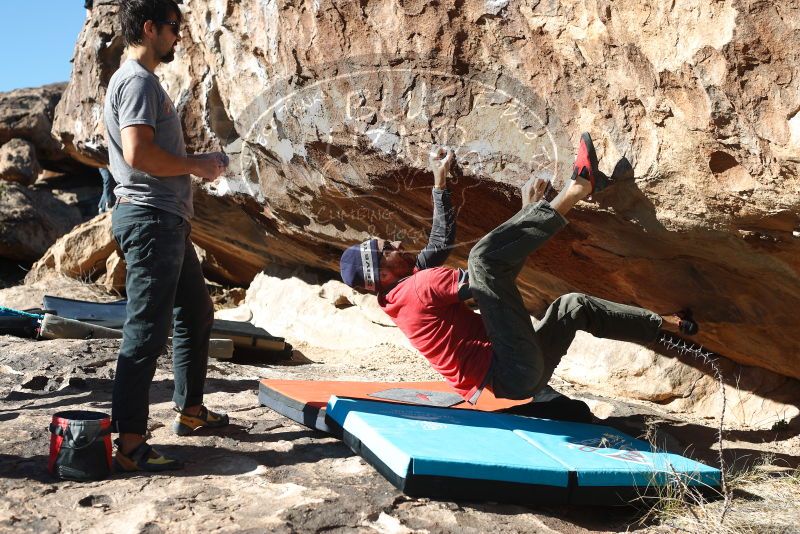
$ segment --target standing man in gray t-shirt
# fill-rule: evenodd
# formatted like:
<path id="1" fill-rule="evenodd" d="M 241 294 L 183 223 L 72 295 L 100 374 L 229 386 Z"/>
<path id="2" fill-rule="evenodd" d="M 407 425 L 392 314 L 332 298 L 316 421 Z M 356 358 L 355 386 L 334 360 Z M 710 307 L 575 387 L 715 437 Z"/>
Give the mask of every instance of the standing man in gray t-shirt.
<path id="1" fill-rule="evenodd" d="M 191 173 L 206 181 L 214 181 L 224 170 L 228 160 L 222 152 L 187 157 L 181 123 L 173 103 L 154 74 L 157 65 L 173 61 L 182 15 L 174 0 L 127 0 L 120 3 L 119 13 L 123 36 L 127 45 L 128 58 L 110 80 L 104 107 L 111 170 L 117 182 L 115 193 L 118 199 L 113 211 L 112 231 L 126 259 L 127 314 L 115 377 L 112 406 L 113 426 L 119 434 L 115 459 L 118 470 L 158 471 L 182 468 L 182 463 L 159 454 L 147 444 L 145 437 L 149 412 L 149 391 L 158 358 L 166 345 L 171 327 L 173 331 L 174 402 L 179 412 L 172 429 L 183 436 L 202 426 L 216 427 L 228 424 L 228 415 L 214 413 L 203 406 L 203 391 L 206 374 L 209 340 L 213 319 L 213 309 L 200 264 L 190 240 L 190 220 L 193 215 Z"/>

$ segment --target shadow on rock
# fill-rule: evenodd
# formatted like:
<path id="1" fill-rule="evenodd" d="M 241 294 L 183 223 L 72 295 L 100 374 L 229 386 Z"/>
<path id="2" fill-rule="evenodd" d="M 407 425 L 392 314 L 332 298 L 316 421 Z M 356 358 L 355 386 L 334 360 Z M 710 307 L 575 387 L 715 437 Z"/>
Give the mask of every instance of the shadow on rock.
<path id="1" fill-rule="evenodd" d="M 719 429 L 714 425 L 704 425 L 674 421 L 663 421 L 654 426 L 646 416 L 637 414 L 625 417 L 612 417 L 601 422 L 640 439 L 646 439 L 649 434 L 658 449 L 692 458 L 712 466 L 720 468 L 720 457 L 717 446 Z M 780 432 L 761 430 L 724 430 L 724 440 L 738 442 L 736 447 L 726 446 L 723 450 L 723 458 L 727 471 L 735 474 L 750 470 L 755 466 L 763 463 L 765 456 L 769 456 L 774 465 L 795 468 L 800 467 L 800 457 L 766 451 L 755 446 L 749 448 L 743 445 L 785 440 L 794 437 L 795 433 L 791 431 Z"/>
<path id="2" fill-rule="evenodd" d="M 564 521 L 583 529 L 605 532 L 612 531 L 627 531 L 630 525 L 638 521 L 644 515 L 641 511 L 629 506 L 546 506 L 536 506 L 534 502 L 529 506 L 498 503 L 458 502 L 461 507 L 479 512 L 511 516 L 534 512 L 538 515 L 552 518 L 555 520 Z"/>
<path id="3" fill-rule="evenodd" d="M 81 404 L 91 401 L 93 404 L 110 403 L 113 390 L 113 379 L 102 379 L 86 378 L 80 388 L 70 387 L 50 392 L 42 393 L 23 391 L 12 391 L 2 401 L 9 402 L 17 402 L 32 401 L 16 408 L 0 410 L 0 417 L 4 413 L 12 413 L 24 410 L 37 410 L 58 408 Z M 258 381 L 246 379 L 206 378 L 205 394 L 218 392 L 237 393 L 244 391 L 258 391 Z M 172 399 L 173 381 L 167 379 L 153 381 L 150 393 L 150 404 L 166 402 Z"/>
<path id="4" fill-rule="evenodd" d="M 48 455 L 21 456 L 0 453 L 0 477 L 10 479 L 23 479 L 47 483 L 52 483 L 59 481 L 51 476 L 47 470 L 48 460 Z"/>
<path id="5" fill-rule="evenodd" d="M 179 459 L 185 463 L 185 469 L 163 473 L 169 476 L 180 477 L 189 477 L 213 475 L 220 476 L 232 476 L 250 474 L 259 474 L 258 470 L 262 466 L 269 468 L 279 468 L 302 464 L 313 464 L 325 459 L 338 459 L 351 457 L 354 453 L 341 442 L 333 441 L 325 443 L 308 443 L 296 444 L 286 451 L 267 450 L 263 451 L 247 451 L 235 450 L 225 447 L 212 447 L 205 445 L 152 444 L 159 452 L 171 457 Z M 150 473 L 134 472 L 132 473 L 115 473 L 114 477 L 150 476 Z"/>
<path id="6" fill-rule="evenodd" d="M 239 425 L 232 425 L 227 429 L 221 429 L 212 435 L 217 437 L 214 444 L 161 444 L 156 442 L 152 444 L 160 453 L 185 461 L 185 469 L 163 473 L 168 476 L 185 477 L 212 475 L 227 476 L 252 473 L 262 466 L 277 468 L 299 464 L 313 464 L 321 460 L 347 458 L 354 455 L 343 443 L 332 439 L 322 442 L 290 443 L 301 439 L 322 437 L 319 433 L 311 431 L 293 431 L 268 434 L 247 434 Z M 11 479 L 25 479 L 48 483 L 59 482 L 47 472 L 48 456 L 43 454 L 29 456 L 0 453 L 0 476 Z M 260 443 L 270 443 L 287 442 L 287 451 L 276 450 L 250 451 L 236 450 L 237 442 Z M 151 473 L 133 472 L 129 473 L 115 473 L 113 477 L 151 476 Z M 196 433 L 199 438 L 204 433 Z"/>
<path id="7" fill-rule="evenodd" d="M 237 348 L 234 353 L 233 361 L 234 363 L 260 367 L 285 366 L 290 367 L 317 363 L 304 355 L 301 351 L 294 349 L 287 342 L 287 350 L 276 353 L 268 359 L 265 358 L 263 350 L 252 350 L 244 348 Z"/>

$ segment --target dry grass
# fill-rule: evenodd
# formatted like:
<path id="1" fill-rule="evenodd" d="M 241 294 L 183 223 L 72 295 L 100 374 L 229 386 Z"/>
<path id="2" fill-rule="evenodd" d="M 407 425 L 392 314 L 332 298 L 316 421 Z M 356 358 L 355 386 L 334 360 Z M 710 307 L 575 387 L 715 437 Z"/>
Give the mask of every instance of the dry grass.
<path id="1" fill-rule="evenodd" d="M 707 500 L 681 482 L 671 485 L 656 498 L 642 521 L 651 525 L 647 530 L 651 532 L 673 532 L 727 534 L 751 534 L 800 532 L 800 470 L 775 469 L 771 458 L 765 457 L 762 464 L 738 474 L 728 473 L 728 499 Z"/>
<path id="2" fill-rule="evenodd" d="M 723 376 L 717 364 L 717 357 L 700 346 L 667 337 L 661 341 L 669 348 L 693 357 L 710 369 L 718 383 L 722 402 L 717 427 L 717 441 L 721 474 L 721 488 L 712 499 L 708 498 L 687 484 L 687 480 L 677 474 L 669 478 L 669 484 L 662 486 L 658 495 L 649 499 L 643 497 L 642 502 L 648 507 L 638 526 L 651 525 L 646 530 L 653 532 L 676 532 L 722 534 L 800 533 L 800 469 L 787 469 L 774 465 L 774 457 L 762 456 L 761 463 L 747 470 L 739 471 L 726 464 L 723 453 L 724 445 L 726 398 Z M 648 428 L 645 437 L 656 450 L 655 428 Z"/>

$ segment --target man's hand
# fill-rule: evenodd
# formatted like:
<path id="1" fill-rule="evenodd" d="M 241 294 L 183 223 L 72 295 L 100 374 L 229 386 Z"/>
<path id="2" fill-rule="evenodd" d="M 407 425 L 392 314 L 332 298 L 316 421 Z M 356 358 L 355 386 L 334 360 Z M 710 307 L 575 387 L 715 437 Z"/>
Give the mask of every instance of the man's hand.
<path id="1" fill-rule="evenodd" d="M 207 159 L 216 159 L 225 167 L 229 166 L 229 157 L 225 153 L 221 152 L 212 152 L 208 153 L 193 154 L 189 156 L 190 158 Z"/>
<path id="2" fill-rule="evenodd" d="M 537 202 L 543 198 L 549 184 L 549 181 L 541 177 L 537 177 L 533 176 L 521 188 L 523 207 L 528 204 Z"/>
<path id="3" fill-rule="evenodd" d="M 214 181 L 224 172 L 228 165 L 229 161 L 228 157 L 224 153 L 218 152 L 212 152 L 214 153 L 198 154 L 191 156 L 195 164 L 195 168 L 191 173 L 206 181 Z"/>
<path id="4" fill-rule="evenodd" d="M 445 189 L 446 187 L 447 178 L 454 156 L 453 151 L 442 146 L 440 146 L 433 149 L 430 154 L 429 160 L 430 168 L 434 175 L 434 186 L 438 189 Z"/>

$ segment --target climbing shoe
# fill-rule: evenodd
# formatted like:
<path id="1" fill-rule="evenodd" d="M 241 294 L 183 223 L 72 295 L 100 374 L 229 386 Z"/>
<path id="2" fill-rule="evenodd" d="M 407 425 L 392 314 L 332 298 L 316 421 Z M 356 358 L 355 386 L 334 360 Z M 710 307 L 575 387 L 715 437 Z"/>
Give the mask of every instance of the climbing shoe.
<path id="1" fill-rule="evenodd" d="M 683 335 L 690 336 L 696 335 L 699 331 L 699 326 L 693 318 L 692 312 L 689 308 L 675 313 L 673 314 L 679 318 L 679 330 Z"/>
<path id="2" fill-rule="evenodd" d="M 138 471 L 155 472 L 184 469 L 183 463 L 177 460 L 161 455 L 146 442 L 143 442 L 127 454 L 121 453 L 121 447 L 120 440 L 118 439 L 114 442 L 117 447 L 114 459 L 114 467 L 117 472 L 131 472 Z"/>
<path id="3" fill-rule="evenodd" d="M 173 429 L 176 434 L 180 436 L 185 436 L 190 434 L 197 429 L 202 427 L 211 428 L 217 428 L 225 426 L 229 424 L 229 419 L 227 414 L 221 414 L 209 410 L 203 405 L 197 415 L 191 415 L 179 412 L 173 424 Z"/>
<path id="4" fill-rule="evenodd" d="M 582 133 L 575 161 L 573 166 L 572 181 L 579 177 L 589 180 L 592 187 L 592 195 L 605 189 L 611 184 L 608 177 L 598 170 L 598 160 L 592 140 L 589 133 Z"/>
<path id="5" fill-rule="evenodd" d="M 658 342 L 669 349 L 674 350 L 685 356 L 692 356 L 706 362 L 713 360 L 714 354 L 695 341 L 684 339 L 684 337 L 690 337 L 696 335 L 699 331 L 699 324 L 694 320 L 691 309 L 685 309 L 671 315 L 678 317 L 679 321 L 678 328 L 681 335 L 677 335 L 663 330 L 659 332 Z"/>

